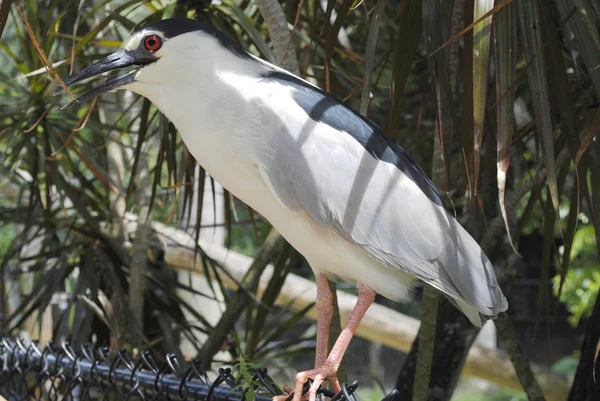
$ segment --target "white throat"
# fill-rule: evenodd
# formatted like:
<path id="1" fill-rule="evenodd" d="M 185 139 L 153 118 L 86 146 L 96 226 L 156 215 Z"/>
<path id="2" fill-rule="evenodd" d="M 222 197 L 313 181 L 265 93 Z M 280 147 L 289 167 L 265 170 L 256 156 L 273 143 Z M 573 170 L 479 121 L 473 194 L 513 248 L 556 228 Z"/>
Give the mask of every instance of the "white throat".
<path id="1" fill-rule="evenodd" d="M 136 79 L 128 88 L 146 97 L 160 109 L 170 121 L 174 123 L 188 148 L 209 174 L 241 199 L 251 204 L 255 202 L 243 195 L 256 185 L 257 172 L 249 170 L 248 166 L 258 164 L 261 150 L 265 147 L 261 138 L 268 133 L 260 123 L 260 110 L 265 106 L 264 87 L 258 88 L 261 74 L 269 70 L 270 66 L 258 59 L 244 59 L 223 48 L 215 39 L 201 32 L 195 32 L 175 38 L 168 43 L 168 53 L 155 63 L 141 69 Z M 240 180 L 239 175 L 248 175 L 247 180 Z M 243 181 L 244 188 L 238 188 Z"/>

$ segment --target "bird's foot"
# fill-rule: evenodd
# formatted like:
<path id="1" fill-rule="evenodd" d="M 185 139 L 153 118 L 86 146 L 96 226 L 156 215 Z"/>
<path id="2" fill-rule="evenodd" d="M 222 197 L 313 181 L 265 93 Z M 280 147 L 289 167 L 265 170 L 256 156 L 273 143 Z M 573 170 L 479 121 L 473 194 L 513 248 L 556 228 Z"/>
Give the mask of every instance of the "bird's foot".
<path id="1" fill-rule="evenodd" d="M 272 401 L 286 401 L 289 396 L 290 395 L 285 394 L 283 395 L 281 395 L 273 396 Z"/>
<path id="2" fill-rule="evenodd" d="M 337 377 L 337 367 L 332 366 L 326 362 L 321 367 L 306 371 L 300 372 L 296 375 L 296 384 L 292 401 L 301 401 L 304 384 L 309 379 L 313 380 L 307 394 L 308 398 L 308 401 L 316 401 L 316 393 L 323 381 L 327 380 L 331 382 L 333 387 L 333 391 L 337 392 L 341 391 L 340 383 Z"/>

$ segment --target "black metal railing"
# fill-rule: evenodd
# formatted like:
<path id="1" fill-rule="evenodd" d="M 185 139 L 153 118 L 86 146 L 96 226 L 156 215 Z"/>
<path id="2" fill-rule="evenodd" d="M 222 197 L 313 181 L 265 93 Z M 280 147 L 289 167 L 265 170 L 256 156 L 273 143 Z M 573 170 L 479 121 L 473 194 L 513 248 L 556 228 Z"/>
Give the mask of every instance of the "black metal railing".
<path id="1" fill-rule="evenodd" d="M 150 352 L 144 351 L 135 362 L 124 349 L 112 355 L 105 346 L 97 349 L 89 345 L 83 345 L 77 350 L 65 341 L 60 347 L 49 341 L 44 348 L 36 342 L 26 342 L 3 337 L 0 341 L 0 395 L 8 401 L 26 400 L 75 401 L 100 400 L 146 400 L 259 401 L 271 401 L 273 396 L 284 394 L 268 375 L 266 368 L 253 369 L 250 379 L 240 380 L 235 378 L 230 368 L 220 368 L 216 378 L 211 381 L 199 360 L 192 360 L 184 370 L 174 355 L 168 353 L 160 365 Z M 331 401 L 359 401 L 356 392 L 358 385 L 356 381 L 349 385 L 344 384 L 340 393 L 334 393 L 322 387 L 317 392 Z M 392 401 L 398 393 L 394 390 L 381 401 Z M 310 385 L 309 381 L 304 388 L 305 392 Z"/>

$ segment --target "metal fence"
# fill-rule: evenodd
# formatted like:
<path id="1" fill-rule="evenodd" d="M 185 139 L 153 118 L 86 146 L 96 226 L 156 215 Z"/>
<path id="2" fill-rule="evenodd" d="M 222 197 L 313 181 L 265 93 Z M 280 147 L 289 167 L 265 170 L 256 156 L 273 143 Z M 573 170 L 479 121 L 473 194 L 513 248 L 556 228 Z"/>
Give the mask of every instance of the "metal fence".
<path id="1" fill-rule="evenodd" d="M 112 355 L 105 346 L 95 349 L 89 345 L 83 345 L 77 350 L 65 341 L 60 347 L 49 341 L 44 348 L 35 342 L 27 342 L 3 337 L 0 341 L 0 396 L 8 401 L 27 400 L 67 400 L 71 401 L 98 400 L 156 400 L 257 401 L 271 401 L 273 396 L 284 394 L 268 375 L 266 368 L 255 369 L 241 378 L 235 378 L 230 368 L 219 368 L 217 377 L 211 381 L 199 360 L 192 360 L 184 370 L 173 354 L 167 354 L 160 364 L 150 352 L 144 351 L 135 362 L 126 351 L 122 350 Z M 322 387 L 318 393 L 332 401 L 359 401 L 357 393 L 358 381 L 348 385 L 342 385 L 342 391 L 336 394 Z M 398 393 L 393 391 L 381 401 L 392 401 Z M 310 382 L 305 385 L 304 391 L 308 389 Z"/>

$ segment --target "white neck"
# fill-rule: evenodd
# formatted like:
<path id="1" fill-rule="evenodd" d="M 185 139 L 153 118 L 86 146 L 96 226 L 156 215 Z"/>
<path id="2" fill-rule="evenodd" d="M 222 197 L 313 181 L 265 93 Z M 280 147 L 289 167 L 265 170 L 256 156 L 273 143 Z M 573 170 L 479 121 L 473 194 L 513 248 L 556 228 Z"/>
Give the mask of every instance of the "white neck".
<path id="1" fill-rule="evenodd" d="M 146 97 L 160 109 L 176 126 L 188 148 L 200 164 L 218 181 L 227 188 L 230 174 L 249 174 L 247 166 L 252 165 L 262 147 L 260 136 L 265 136 L 265 131 L 259 121 L 264 98 L 261 90 L 257 88 L 260 74 L 269 70 L 271 66 L 258 60 L 241 58 L 224 48 L 213 38 L 199 32 L 200 37 L 186 38 L 190 34 L 182 35 L 184 40 L 173 39 L 168 44 L 169 51 L 177 54 L 164 55 L 160 60 L 142 69 L 134 82 L 128 88 Z M 232 181 L 239 184 L 239 179 Z"/>
<path id="2" fill-rule="evenodd" d="M 208 108 L 219 103 L 226 107 L 239 96 L 244 96 L 244 92 L 255 78 L 261 73 L 268 70 L 268 66 L 260 61 L 243 59 L 221 46 L 216 39 L 202 32 L 198 31 L 176 37 L 168 42 L 167 51 L 157 62 L 145 67 L 138 73 L 135 83 L 131 84 L 128 88 L 148 98 L 181 130 L 185 131 L 188 124 L 200 121 L 200 115 L 211 120 L 210 110 L 201 110 L 202 107 Z"/>

